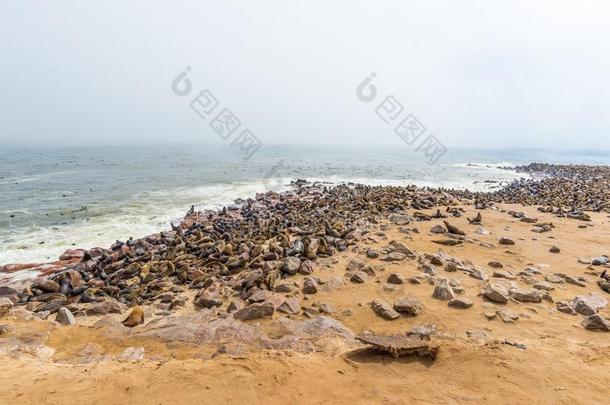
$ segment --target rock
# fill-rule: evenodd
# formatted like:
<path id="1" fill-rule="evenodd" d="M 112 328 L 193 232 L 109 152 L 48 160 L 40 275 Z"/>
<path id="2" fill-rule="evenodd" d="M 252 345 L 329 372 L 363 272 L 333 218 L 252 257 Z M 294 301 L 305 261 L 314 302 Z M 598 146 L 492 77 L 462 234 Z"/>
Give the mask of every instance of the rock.
<path id="1" fill-rule="evenodd" d="M 292 275 L 296 274 L 299 269 L 301 264 L 301 260 L 299 258 L 292 256 L 288 257 L 286 257 L 283 262 L 281 268 L 282 272 L 286 273 L 287 274 Z"/>
<path id="2" fill-rule="evenodd" d="M 535 282 L 537 283 L 533 284 L 533 288 L 540 290 L 547 291 L 551 291 L 555 290 L 555 287 L 551 285 L 551 284 L 547 282 L 542 281 L 540 282 Z"/>
<path id="3" fill-rule="evenodd" d="M 13 304 L 17 302 L 19 294 L 18 293 L 15 289 L 5 286 L 0 286 L 0 298 L 4 298 L 3 297 L 7 298 L 11 300 Z"/>
<path id="4" fill-rule="evenodd" d="M 280 293 L 289 293 L 293 291 L 295 289 L 294 288 L 291 284 L 287 283 L 280 283 L 275 287 L 274 291 Z"/>
<path id="5" fill-rule="evenodd" d="M 305 278 L 302 291 L 305 294 L 316 294 L 318 291 L 318 283 L 312 278 L 307 277 L 309 278 Z"/>
<path id="6" fill-rule="evenodd" d="M 537 303 L 541 302 L 545 294 L 539 290 L 531 288 L 517 288 L 519 289 L 514 289 L 510 291 L 510 295 L 516 300 L 522 302 L 528 302 Z"/>
<path id="7" fill-rule="evenodd" d="M 350 281 L 354 282 L 355 283 L 363 283 L 367 281 L 368 280 L 368 276 L 365 272 L 361 271 L 357 271 L 350 277 Z"/>
<path id="8" fill-rule="evenodd" d="M 495 269 L 500 269 L 504 267 L 503 264 L 497 261 L 491 261 L 487 264 L 491 267 Z"/>
<path id="9" fill-rule="evenodd" d="M 0 325 L 0 336 L 2 336 L 8 333 L 10 329 L 8 325 Z"/>
<path id="10" fill-rule="evenodd" d="M 416 336 L 422 339 L 426 340 L 430 340 L 432 335 L 436 332 L 436 326 L 433 324 L 426 324 L 422 325 L 416 326 L 407 331 L 407 336 Z"/>
<path id="11" fill-rule="evenodd" d="M 323 303 L 319 305 L 319 312 L 325 314 L 331 314 L 336 312 L 336 310 L 332 304 L 327 303 Z"/>
<path id="12" fill-rule="evenodd" d="M 249 306 L 243 308 L 234 313 L 234 318 L 242 321 L 247 320 L 259 319 L 271 316 L 274 312 L 274 308 L 272 304 L 268 303 L 261 304 L 253 304 Z"/>
<path id="13" fill-rule="evenodd" d="M 201 290 L 199 294 L 195 297 L 194 303 L 197 307 L 204 308 L 211 308 L 223 305 L 223 301 L 219 298 L 218 293 L 209 291 Z"/>
<path id="14" fill-rule="evenodd" d="M 398 273 L 392 273 L 388 275 L 387 281 L 388 283 L 393 284 L 403 284 L 405 283 L 405 279 L 404 276 Z"/>
<path id="15" fill-rule="evenodd" d="M 512 323 L 517 320 L 519 319 L 519 315 L 516 312 L 503 308 L 496 311 L 497 315 L 506 323 Z"/>
<path id="16" fill-rule="evenodd" d="M 292 315 L 298 314 L 300 311 L 300 304 L 297 298 L 289 298 L 287 299 L 286 299 L 277 307 L 277 311 L 280 312 Z"/>
<path id="17" fill-rule="evenodd" d="M 394 320 L 400 317 L 400 314 L 396 311 L 386 302 L 380 299 L 376 299 L 371 303 L 371 307 L 376 314 L 382 318 L 386 320 Z"/>
<path id="18" fill-rule="evenodd" d="M 416 316 L 422 308 L 422 304 L 421 304 L 420 300 L 414 297 L 407 297 L 409 298 L 400 299 L 394 302 L 393 307 L 395 311 L 408 314 L 406 315 Z"/>
<path id="19" fill-rule="evenodd" d="M 601 309 L 607 306 L 608 302 L 607 300 L 595 293 L 591 293 L 587 295 L 579 295 L 574 298 L 572 305 L 575 311 L 580 314 L 585 316 L 589 316 L 597 313 Z"/>
<path id="20" fill-rule="evenodd" d="M 365 264 L 360 261 L 356 259 L 352 259 L 348 264 L 347 267 L 347 271 L 351 271 L 349 272 L 361 270 L 364 268 Z"/>
<path id="21" fill-rule="evenodd" d="M 549 251 L 552 253 L 560 253 L 560 248 L 556 246 L 552 246 Z"/>
<path id="22" fill-rule="evenodd" d="M 515 243 L 512 239 L 505 237 L 503 237 L 499 239 L 499 244 L 502 245 L 515 245 Z"/>
<path id="23" fill-rule="evenodd" d="M 514 342 L 514 341 L 508 339 L 504 339 L 500 342 L 503 344 L 515 347 L 520 349 L 525 350 L 527 349 L 527 345 L 523 343 Z"/>
<path id="24" fill-rule="evenodd" d="M 144 323 L 144 311 L 141 307 L 137 306 L 131 310 L 131 311 L 127 318 L 121 322 L 123 325 L 129 327 L 134 327 L 136 326 Z"/>
<path id="25" fill-rule="evenodd" d="M 582 322 L 582 326 L 586 329 L 591 330 L 610 331 L 610 322 L 602 317 L 602 316 L 598 314 L 595 314 L 585 317 Z"/>
<path id="26" fill-rule="evenodd" d="M 231 313 L 236 311 L 238 310 L 240 306 L 233 300 L 231 300 L 228 305 L 226 309 L 227 314 L 228 313 Z"/>
<path id="27" fill-rule="evenodd" d="M 566 282 L 566 283 L 579 286 L 582 287 L 586 287 L 586 285 L 583 281 L 578 279 L 578 278 L 567 275 L 564 278 Z"/>
<path id="28" fill-rule="evenodd" d="M 381 260 L 386 261 L 401 261 L 407 258 L 407 254 L 403 253 L 404 252 L 393 251 L 388 254 L 381 257 Z"/>
<path id="29" fill-rule="evenodd" d="M 511 280 L 516 278 L 511 272 L 503 270 L 495 270 L 493 274 L 493 277 L 497 278 L 510 279 L 512 279 Z"/>
<path id="30" fill-rule="evenodd" d="M 448 302 L 448 306 L 451 307 L 461 309 L 465 309 L 469 308 L 473 306 L 473 301 L 467 298 L 454 298 Z"/>
<path id="31" fill-rule="evenodd" d="M 565 283 L 565 282 L 564 278 L 558 275 L 554 274 L 550 275 L 546 275 L 545 277 L 545 280 L 551 283 L 561 284 Z"/>
<path id="32" fill-rule="evenodd" d="M 406 355 L 414 354 L 418 356 L 428 357 L 434 360 L 437 356 L 439 349 L 437 345 L 427 342 L 421 338 L 401 335 L 391 336 L 364 334 L 356 337 L 357 340 L 372 347 L 378 351 L 389 353 L 395 358 Z"/>
<path id="33" fill-rule="evenodd" d="M 312 274 L 315 270 L 316 269 L 316 265 L 313 261 L 309 260 L 304 260 L 301 264 L 298 271 L 301 274 L 308 275 Z"/>
<path id="34" fill-rule="evenodd" d="M 109 301 L 104 301 L 92 304 L 91 308 L 86 310 L 86 314 L 90 316 L 101 315 L 106 315 L 110 313 L 115 313 L 120 314 L 122 311 L 120 304 L 118 302 L 107 300 Z"/>
<path id="35" fill-rule="evenodd" d="M 443 279 L 436 285 L 432 296 L 437 299 L 445 301 L 451 300 L 455 297 L 454 293 L 447 280 Z"/>
<path id="36" fill-rule="evenodd" d="M 574 309 L 568 302 L 564 301 L 559 301 L 557 304 L 557 310 L 563 313 L 565 313 L 571 315 L 576 315 L 576 311 Z"/>
<path id="37" fill-rule="evenodd" d="M 118 361 L 123 362 L 138 362 L 144 359 L 145 350 L 143 347 L 137 348 L 131 347 L 127 347 L 118 357 Z"/>
<path id="38" fill-rule="evenodd" d="M 499 303 L 508 303 L 509 294 L 508 290 L 503 286 L 498 284 L 488 283 L 490 284 L 486 285 L 482 293 L 484 297 L 491 301 Z"/>
<path id="39" fill-rule="evenodd" d="M 60 308 L 58 312 L 57 313 L 55 320 L 59 323 L 63 325 L 74 325 L 76 324 L 76 320 L 74 316 L 71 311 L 67 308 L 63 307 L 65 308 Z"/>
<path id="40" fill-rule="evenodd" d="M 447 229 L 441 225 L 439 224 L 431 228 L 430 232 L 434 234 L 443 234 L 447 233 Z"/>

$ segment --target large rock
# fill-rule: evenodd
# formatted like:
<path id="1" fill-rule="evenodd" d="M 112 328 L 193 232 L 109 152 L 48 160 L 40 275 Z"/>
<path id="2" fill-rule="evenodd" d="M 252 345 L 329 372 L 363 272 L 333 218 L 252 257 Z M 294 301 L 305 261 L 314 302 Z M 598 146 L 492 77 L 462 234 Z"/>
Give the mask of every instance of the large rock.
<path id="1" fill-rule="evenodd" d="M 422 308 L 422 305 L 419 299 L 414 297 L 407 297 L 409 298 L 400 299 L 394 302 L 393 309 L 398 312 L 405 313 L 409 315 L 413 316 L 417 315 Z"/>
<path id="2" fill-rule="evenodd" d="M 91 316 L 94 315 L 106 315 L 110 313 L 116 313 L 120 314 L 122 311 L 121 305 L 117 302 L 108 300 L 93 304 L 90 308 L 86 310 L 86 314 Z"/>
<path id="3" fill-rule="evenodd" d="M 373 310 L 377 315 L 386 320 L 393 320 L 399 318 L 400 314 L 396 311 L 386 302 L 380 299 L 376 299 L 370 304 Z"/>
<path id="4" fill-rule="evenodd" d="M 595 314 L 601 309 L 607 306 L 608 302 L 607 300 L 595 293 L 591 293 L 587 295 L 579 295 L 574 298 L 572 305 L 575 311 L 580 314 L 586 316 L 590 316 Z"/>
<path id="5" fill-rule="evenodd" d="M 593 314 L 583 319 L 582 324 L 585 329 L 594 330 L 606 331 L 610 331 L 610 322 L 602 317 L 601 315 L 597 314 Z"/>
<path id="6" fill-rule="evenodd" d="M 541 302 L 545 294 L 541 291 L 536 289 L 530 288 L 520 288 L 518 289 L 514 289 L 510 291 L 510 295 L 516 300 L 522 302 L 526 302 L 537 303 Z"/>
<path id="7" fill-rule="evenodd" d="M 437 299 L 445 301 L 449 301 L 455 297 L 455 295 L 451 287 L 446 279 L 443 279 L 436 285 L 432 296 Z"/>
<path id="8" fill-rule="evenodd" d="M 309 260 L 304 260 L 300 265 L 298 272 L 301 274 L 308 275 L 312 274 L 315 270 L 316 269 L 316 265 L 313 261 Z"/>
<path id="9" fill-rule="evenodd" d="M 301 264 L 301 260 L 300 259 L 296 257 L 291 256 L 286 258 L 285 258 L 282 264 L 281 269 L 284 273 L 291 275 L 292 275 L 296 274 L 299 269 Z"/>
<path id="10" fill-rule="evenodd" d="M 74 316 L 70 310 L 64 307 L 65 308 L 60 308 L 58 312 L 57 313 L 56 318 L 55 320 L 59 323 L 63 325 L 74 325 L 76 324 L 76 320 Z"/>
<path id="11" fill-rule="evenodd" d="M 312 278 L 307 277 L 304 281 L 302 292 L 305 294 L 316 294 L 318 291 L 318 283 Z"/>
<path id="12" fill-rule="evenodd" d="M 405 283 L 405 279 L 404 276 L 398 273 L 392 273 L 388 276 L 387 281 L 390 284 L 403 284 Z"/>
<path id="13" fill-rule="evenodd" d="M 501 303 L 507 303 L 509 298 L 509 293 L 507 289 L 503 286 L 499 284 L 490 283 L 483 289 L 482 295 L 489 300 L 494 302 Z"/>
<path id="14" fill-rule="evenodd" d="M 254 304 L 241 309 L 234 313 L 234 318 L 241 320 L 247 320 L 260 319 L 266 317 L 270 317 L 274 312 L 274 306 L 268 302 L 263 304 Z"/>
<path id="15" fill-rule="evenodd" d="M 448 306 L 451 307 L 461 309 L 465 309 L 469 308 L 473 306 L 473 301 L 467 298 L 461 297 L 459 298 L 455 298 L 451 300 L 448 302 Z"/>

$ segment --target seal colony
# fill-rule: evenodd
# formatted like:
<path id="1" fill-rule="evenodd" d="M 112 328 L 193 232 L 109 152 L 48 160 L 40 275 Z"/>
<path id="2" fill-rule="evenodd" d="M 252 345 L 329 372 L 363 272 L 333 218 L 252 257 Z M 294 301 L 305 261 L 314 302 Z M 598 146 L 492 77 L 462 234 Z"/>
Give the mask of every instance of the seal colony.
<path id="1" fill-rule="evenodd" d="M 193 208 L 169 231 L 113 244 L 109 249 L 95 248 L 71 253 L 78 259 L 23 287 L 0 285 L 0 355 L 14 356 L 32 352 L 30 332 L 36 322 L 43 322 L 45 340 L 36 336 L 38 358 L 58 335 L 75 347 L 74 337 L 63 334 L 52 325 L 70 325 L 74 333 L 96 333 L 94 340 L 126 349 L 114 359 L 142 362 L 149 351 L 123 345 L 150 339 L 174 346 L 176 341 L 214 349 L 206 358 L 213 359 L 220 355 L 245 356 L 245 346 L 259 350 L 288 350 L 294 353 L 324 353 L 329 359 L 339 354 L 351 365 L 362 370 L 364 356 L 421 356 L 421 364 L 444 364 L 444 351 L 477 350 L 514 350 L 531 352 L 541 339 L 535 332 L 561 337 L 563 333 L 588 342 L 601 342 L 609 327 L 607 300 L 610 293 L 608 215 L 610 211 L 610 166 L 561 166 L 536 163 L 514 169 L 532 175 L 532 179 L 520 179 L 497 191 L 486 193 L 443 189 L 350 184 L 334 186 L 297 180 L 291 192 L 268 192 L 220 210 L 197 211 Z M 100 361 L 87 348 L 79 348 L 78 362 Z M 592 400 L 597 398 L 596 384 L 608 375 L 594 374 Z M 463 324 L 470 325 L 463 338 L 455 334 Z M 610 354 L 610 346 L 601 344 L 594 349 Z M 58 342 L 54 357 L 65 351 Z M 537 320 L 526 329 L 519 326 Z M 608 360 L 598 364 L 607 370 Z M 190 346 L 183 355 L 196 350 Z"/>

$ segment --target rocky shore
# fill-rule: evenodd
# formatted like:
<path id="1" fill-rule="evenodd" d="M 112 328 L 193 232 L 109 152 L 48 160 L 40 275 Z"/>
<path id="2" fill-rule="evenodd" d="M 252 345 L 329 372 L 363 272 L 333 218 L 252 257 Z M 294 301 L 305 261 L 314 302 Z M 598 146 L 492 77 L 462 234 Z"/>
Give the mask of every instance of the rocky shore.
<path id="1" fill-rule="evenodd" d="M 21 362 L 26 376 L 35 377 L 37 366 L 101 364 L 114 370 L 118 363 L 143 366 L 149 379 L 158 371 L 148 370 L 146 364 L 178 361 L 191 367 L 198 360 L 215 367 L 223 357 L 249 368 L 262 364 L 262 377 L 274 369 L 280 381 L 272 403 L 298 399 L 310 404 L 325 399 L 291 381 L 283 361 L 291 360 L 291 366 L 331 367 L 319 373 L 323 381 L 308 373 L 326 393 L 326 386 L 347 375 L 355 385 L 368 378 L 389 391 L 357 387 L 361 400 L 347 394 L 334 402 L 377 403 L 394 390 L 403 372 L 428 379 L 408 382 L 412 394 L 390 397 L 390 403 L 407 403 L 416 398 L 447 402 L 468 398 L 506 403 L 503 394 L 519 383 L 523 391 L 513 395 L 511 403 L 529 402 L 536 382 L 548 381 L 538 393 L 539 402 L 595 402 L 607 395 L 610 324 L 607 301 L 610 296 L 609 258 L 610 167 L 533 164 L 515 169 L 533 175 L 491 193 L 425 188 L 352 185 L 332 186 L 296 180 L 292 192 L 260 194 L 239 204 L 216 211 L 189 211 L 173 230 L 100 248 L 67 252 L 60 261 L 46 267 L 44 275 L 26 282 L 0 285 L 0 356 Z M 35 391 L 25 392 L 25 383 L 0 389 L 0 393 L 12 402 L 34 397 Z M 451 388 L 434 394 L 425 385 L 444 383 L 452 376 Z M 469 379 L 498 389 L 495 393 L 472 388 Z M 217 400 L 227 400 L 228 392 L 212 389 Z M 385 367 L 400 371 L 381 380 Z M 267 384 L 251 374 L 246 379 L 252 384 Z M 293 394 L 306 391 L 315 397 L 297 399 Z M 0 376 L 14 378 L 10 369 L 0 368 Z M 485 374 L 486 367 L 496 370 L 497 378 Z M 114 402 L 101 391 L 94 397 Z M 587 373 L 585 387 L 577 376 Z M 3 270 L 22 271 L 24 267 L 14 266 Z M 42 386 L 40 396 L 52 388 Z M 185 394 L 178 402 L 194 398 Z M 188 381 L 200 381 L 191 374 Z"/>

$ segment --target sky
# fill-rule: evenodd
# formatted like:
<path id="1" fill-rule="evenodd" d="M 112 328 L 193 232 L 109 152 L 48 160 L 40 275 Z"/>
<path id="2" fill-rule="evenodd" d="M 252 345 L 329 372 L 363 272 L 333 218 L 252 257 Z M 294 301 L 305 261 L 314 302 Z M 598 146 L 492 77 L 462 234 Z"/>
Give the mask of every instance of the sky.
<path id="1" fill-rule="evenodd" d="M 610 148 L 610 1 L 469 1 L 342 0 L 142 1 L 109 0 L 94 2 L 56 0 L 52 2 L 2 0 L 0 15 L 0 146 L 198 143 L 215 144 L 225 142 L 209 127 L 216 113 L 225 107 L 265 144 L 315 144 L 398 145 L 403 141 L 393 132 L 398 121 L 384 122 L 375 110 L 390 95 L 402 106 L 400 117 L 411 114 L 446 146 L 493 148 L 520 147 L 559 148 Z M 206 89 L 219 103 L 209 116 L 196 114 L 189 104 Z M 373 72 L 376 98 L 368 103 L 357 97 L 357 87 Z M 178 96 L 172 89 L 172 81 L 189 66 L 190 93 Z"/>

